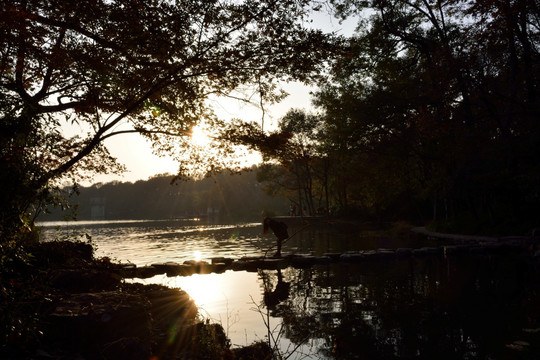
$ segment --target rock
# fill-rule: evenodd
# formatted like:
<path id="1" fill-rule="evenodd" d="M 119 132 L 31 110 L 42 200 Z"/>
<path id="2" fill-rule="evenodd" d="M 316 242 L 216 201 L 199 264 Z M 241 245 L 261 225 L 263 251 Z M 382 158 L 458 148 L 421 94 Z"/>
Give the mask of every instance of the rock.
<path id="1" fill-rule="evenodd" d="M 344 255 L 349 254 L 347 253 L 344 254 L 340 253 L 325 253 L 322 255 L 328 257 L 334 261 L 339 261 L 342 257 Z"/>
<path id="2" fill-rule="evenodd" d="M 143 296 L 128 294 L 118 291 L 110 291 L 106 292 L 74 294 L 60 302 L 48 318 L 48 326 L 44 334 L 45 340 L 61 349 L 79 352 L 89 358 L 97 357 L 100 352 L 109 344 L 109 349 L 112 354 L 122 347 L 128 347 L 133 351 L 135 347 L 143 354 L 150 353 L 151 327 L 151 321 L 148 311 L 150 304 Z M 122 344 L 110 345 L 124 338 L 132 338 L 130 346 L 127 341 Z"/>
<path id="3" fill-rule="evenodd" d="M 137 274 L 138 270 L 137 266 L 133 264 L 133 266 L 131 266 L 121 267 L 119 270 L 119 274 L 124 278 L 133 278 L 137 277 Z"/>
<path id="4" fill-rule="evenodd" d="M 185 265 L 191 266 L 193 269 L 193 273 L 206 274 L 210 273 L 212 269 L 210 264 L 209 263 L 205 261 L 192 260 L 188 260 L 183 263 Z"/>
<path id="5" fill-rule="evenodd" d="M 157 263 L 150 265 L 154 268 L 160 273 L 164 273 L 169 277 L 181 275 L 182 276 L 187 276 L 191 275 L 197 271 L 197 265 L 187 264 L 179 264 L 175 262 L 168 262 L 164 263 Z"/>
<path id="6" fill-rule="evenodd" d="M 129 263 L 119 263 L 117 266 L 121 269 L 135 269 L 137 266 L 135 264 Z"/>
<path id="7" fill-rule="evenodd" d="M 170 261 L 171 262 L 159 263 L 155 263 L 151 264 L 151 266 L 157 269 L 166 271 L 168 269 L 172 267 L 176 267 L 180 265 L 179 263 Z"/>
<path id="8" fill-rule="evenodd" d="M 377 255 L 377 251 L 375 250 L 366 250 L 361 252 L 361 254 L 365 256 L 368 259 L 375 259 L 375 258 Z"/>
<path id="9" fill-rule="evenodd" d="M 102 290 L 113 290 L 121 283 L 122 279 L 120 275 L 108 271 L 92 269 L 57 269 L 51 271 L 49 277 L 51 286 L 60 289 L 69 290 L 75 292 L 80 292 Z"/>
<path id="10" fill-rule="evenodd" d="M 385 259 L 390 259 L 395 257 L 396 255 L 395 251 L 394 250 L 386 249 L 380 248 L 382 249 L 377 249 L 377 252 L 378 258 Z"/>
<path id="11" fill-rule="evenodd" d="M 230 258 L 220 257 L 213 257 L 215 258 L 211 258 L 211 262 L 213 265 L 218 264 L 223 264 L 227 265 L 227 266 L 232 264 L 234 260 Z"/>
<path id="12" fill-rule="evenodd" d="M 142 266 L 144 267 L 139 267 L 136 272 L 135 277 L 140 278 L 148 278 L 152 277 L 161 273 L 159 270 L 152 266 Z"/>
<path id="13" fill-rule="evenodd" d="M 410 248 L 398 248 L 395 253 L 396 253 L 397 256 L 402 257 L 406 257 L 412 255 L 412 249 Z"/>
<path id="14" fill-rule="evenodd" d="M 178 275 L 186 276 L 190 276 L 196 273 L 197 271 L 197 267 L 195 266 L 185 264 L 181 264 L 179 268 L 180 274 Z"/>
<path id="15" fill-rule="evenodd" d="M 249 272 L 256 272 L 261 268 L 263 268 L 264 260 L 262 259 L 254 259 L 252 260 L 246 260 L 242 262 L 243 270 L 245 270 Z"/>
<path id="16" fill-rule="evenodd" d="M 356 262 L 364 260 L 365 256 L 364 254 L 360 253 L 343 253 L 339 258 L 339 260 L 347 262 Z"/>
<path id="17" fill-rule="evenodd" d="M 221 273 L 225 272 L 228 268 L 230 264 L 215 262 L 217 263 L 212 263 L 213 272 L 217 273 Z"/>

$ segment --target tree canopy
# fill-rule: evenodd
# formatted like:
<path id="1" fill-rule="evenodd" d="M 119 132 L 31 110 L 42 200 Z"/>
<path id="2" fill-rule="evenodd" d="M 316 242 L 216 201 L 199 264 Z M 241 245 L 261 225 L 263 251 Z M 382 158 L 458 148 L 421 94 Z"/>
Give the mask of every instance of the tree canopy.
<path id="1" fill-rule="evenodd" d="M 265 101 L 277 100 L 282 94 L 274 87 L 277 79 L 307 81 L 321 74 L 325 60 L 333 51 L 332 36 L 305 27 L 303 21 L 316 4 L 302 0 L 235 1 L 159 0 L 78 1 L 7 0 L 0 3 L 0 95 L 2 211 L 0 215 L 3 226 L 20 222 L 25 212 L 45 198 L 50 199 L 50 189 L 60 180 L 69 177 L 77 179 L 91 171 L 103 172 L 123 169 L 103 146 L 103 141 L 115 135 L 135 132 L 150 138 L 157 153 L 169 152 L 187 145 L 185 141 L 195 125 L 202 121 L 215 127 L 218 121 L 207 101 L 210 96 L 226 96 L 243 86 L 256 86 Z M 209 170 L 218 166 L 223 152 L 210 159 L 195 158 L 192 162 Z M 82 131 L 74 136 L 67 135 L 61 128 L 66 123 L 78 126 Z M 182 159 L 182 149 L 177 155 Z"/>
<path id="2" fill-rule="evenodd" d="M 404 218 L 423 223 L 432 221 L 465 225 L 462 231 L 524 231 L 538 225 L 540 150 L 540 99 L 537 92 L 540 82 L 540 9 L 536 1 L 477 1 L 375 0 L 369 1 L 335 0 L 331 2 L 339 16 L 359 19 L 356 34 L 349 39 L 350 50 L 335 63 L 330 76 L 312 98 L 319 114 L 310 117 L 313 130 L 317 128 L 317 157 L 330 166 L 317 172 L 328 171 L 329 203 L 335 208 L 355 209 L 365 217 L 384 219 Z M 305 125 L 295 129 L 285 126 L 281 128 L 286 144 L 294 142 L 295 134 L 304 134 Z M 281 153 L 276 159 L 285 158 Z"/>

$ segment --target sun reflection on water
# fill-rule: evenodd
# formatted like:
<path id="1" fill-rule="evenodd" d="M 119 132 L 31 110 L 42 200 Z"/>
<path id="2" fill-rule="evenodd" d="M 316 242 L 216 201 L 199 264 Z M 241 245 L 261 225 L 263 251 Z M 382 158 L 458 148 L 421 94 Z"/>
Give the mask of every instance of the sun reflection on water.
<path id="1" fill-rule="evenodd" d="M 182 284 L 180 287 L 188 293 L 199 309 L 204 309 L 207 311 L 214 309 L 225 296 L 223 289 L 223 279 L 219 279 L 219 277 L 212 274 L 205 275 L 196 274 L 179 280 Z"/>
<path id="2" fill-rule="evenodd" d="M 262 295 L 257 279 L 257 273 L 251 273 L 243 271 L 227 271 L 221 274 L 196 274 L 189 276 L 166 277 L 159 275 L 151 279 L 147 279 L 141 282 L 161 283 L 173 288 L 179 288 L 187 292 L 193 300 L 198 308 L 201 316 L 222 325 L 233 344 L 247 345 L 266 334 L 266 329 L 260 319 L 260 315 L 252 310 L 248 304 L 252 302 L 259 304 L 262 300 Z"/>

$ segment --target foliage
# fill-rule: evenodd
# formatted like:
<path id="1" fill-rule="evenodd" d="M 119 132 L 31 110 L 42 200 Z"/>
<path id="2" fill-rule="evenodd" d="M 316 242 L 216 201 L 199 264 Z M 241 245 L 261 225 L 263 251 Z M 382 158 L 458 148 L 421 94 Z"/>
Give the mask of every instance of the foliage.
<path id="1" fill-rule="evenodd" d="M 218 210 L 221 219 L 244 220 L 260 221 L 262 211 L 272 211 L 285 214 L 288 204 L 284 199 L 274 198 L 267 195 L 261 190 L 256 180 L 256 167 L 251 171 L 240 174 L 219 173 L 199 180 L 178 182 L 171 186 L 172 175 L 166 175 L 156 176 L 145 181 L 138 181 L 134 183 L 127 183 L 115 182 L 90 186 L 81 188 L 79 196 L 73 197 L 71 201 L 78 204 L 78 219 L 164 219 L 180 217 L 195 217 L 207 214 L 208 209 Z M 62 218 L 61 209 L 55 209 L 50 215 L 42 216 L 39 220 L 58 220 Z M 92 209 L 101 209 L 104 213 L 96 212 Z"/>
<path id="2" fill-rule="evenodd" d="M 386 193 L 399 199 L 407 196 L 412 204 L 433 201 L 432 219 L 440 220 L 470 213 L 478 222 L 482 214 L 486 214 L 492 225 L 510 216 L 532 227 L 536 212 L 531 204 L 538 204 L 537 184 L 538 154 L 537 140 L 540 131 L 536 120 L 540 106 L 536 90 L 539 79 L 538 26 L 540 18 L 534 2 L 525 0 L 508 4 L 504 2 L 473 2 L 457 1 L 430 3 L 423 1 L 343 1 L 338 1 L 342 10 L 358 13 L 369 9 L 371 16 L 351 42 L 351 56 L 334 69 L 334 78 L 316 95 L 316 103 L 323 108 L 330 124 L 353 135 L 349 150 L 363 155 L 357 163 L 361 170 L 367 160 L 371 170 L 366 180 L 366 191 L 371 193 L 383 208 L 391 204 L 384 201 L 385 195 L 375 193 L 384 175 Z"/>
<path id="3" fill-rule="evenodd" d="M 265 191 L 272 195 L 286 196 L 292 203 L 296 204 L 302 213 L 309 214 L 314 214 L 324 207 L 328 208 L 328 203 L 323 203 L 323 198 L 327 190 L 327 172 L 328 162 L 323 149 L 320 145 L 322 140 L 322 121 L 317 115 L 307 114 L 304 110 L 291 109 L 279 122 L 277 131 L 266 133 L 254 123 L 229 127 L 226 132 L 226 136 L 230 140 L 261 152 L 266 162 L 258 168 L 257 179 L 265 184 Z"/>
<path id="4" fill-rule="evenodd" d="M 326 170 L 327 201 L 335 208 L 356 208 L 359 215 L 381 219 L 407 219 L 419 222 L 475 222 L 482 225 L 471 231 L 477 231 L 505 223 L 506 231 L 518 231 L 536 226 L 540 196 L 538 192 L 540 161 L 540 128 L 537 120 L 540 113 L 540 98 L 537 91 L 540 80 L 540 14 L 536 2 L 528 0 L 510 2 L 492 1 L 462 1 L 430 2 L 422 0 L 380 1 L 333 0 L 337 16 L 358 18 L 357 32 L 349 40 L 349 50 L 332 66 L 331 75 L 314 94 L 313 101 L 319 112 L 310 122 L 313 133 L 308 135 L 317 155 L 325 159 L 329 165 Z M 306 126 L 289 127 L 284 122 L 282 132 L 288 134 L 286 149 L 305 133 Z M 285 155 L 269 153 L 281 162 Z"/>
<path id="5" fill-rule="evenodd" d="M 219 129 L 219 122 L 207 101 L 210 97 L 227 96 L 245 86 L 257 86 L 262 100 L 275 101 L 283 95 L 274 87 L 277 79 L 307 81 L 316 77 L 333 46 L 331 36 L 304 27 L 301 20 L 311 11 L 310 2 L 302 0 L 254 1 L 146 1 L 132 0 L 80 2 L 7 0 L 0 5 L 0 105 L 1 129 L 0 158 L 3 207 L 0 216 L 4 232 L 18 228 L 21 214 L 35 211 L 36 204 L 51 201 L 58 184 L 65 179 L 78 180 L 92 172 L 122 171 L 122 167 L 107 151 L 103 141 L 113 136 L 138 132 L 151 140 L 157 153 L 175 153 L 181 164 L 180 170 L 191 176 L 195 164 L 204 173 L 226 165 L 221 161 L 231 148 L 222 144 L 221 150 L 201 157 L 194 149 L 186 150 L 192 129 L 203 120 L 210 128 Z M 70 124 L 76 135 L 65 129 Z"/>

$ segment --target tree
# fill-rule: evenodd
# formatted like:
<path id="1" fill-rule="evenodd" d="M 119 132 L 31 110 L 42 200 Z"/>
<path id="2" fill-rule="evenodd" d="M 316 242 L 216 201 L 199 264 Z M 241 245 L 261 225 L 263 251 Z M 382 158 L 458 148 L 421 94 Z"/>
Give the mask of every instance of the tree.
<path id="1" fill-rule="evenodd" d="M 540 201 L 535 191 L 539 164 L 538 141 L 539 129 L 537 121 L 540 105 L 537 93 L 540 55 L 538 41 L 540 18 L 536 2 L 527 0 L 513 1 L 447 1 L 405 0 L 396 1 L 376 0 L 371 1 L 337 0 L 332 2 L 342 17 L 354 15 L 360 18 L 357 34 L 351 39 L 351 52 L 337 63 L 328 82 L 315 95 L 315 103 L 321 108 L 328 132 L 328 146 L 336 151 L 355 173 L 358 187 L 341 198 L 356 197 L 364 207 L 370 203 L 382 210 L 401 208 L 398 203 L 405 199 L 420 213 L 425 213 L 426 202 L 432 201 L 432 220 L 469 217 L 477 223 L 487 219 L 490 227 L 509 221 L 520 222 L 527 226 L 534 226 L 535 207 Z"/>
<path id="2" fill-rule="evenodd" d="M 317 115 L 307 113 L 303 110 L 292 109 L 279 120 L 278 130 L 267 135 L 253 124 L 245 124 L 240 132 L 232 130 L 232 136 L 237 142 L 247 145 L 260 151 L 269 163 L 262 165 L 258 170 L 258 181 L 266 183 L 266 189 L 269 194 L 283 195 L 298 206 L 300 214 L 313 215 L 322 207 L 328 208 L 328 162 L 321 150 L 319 137 L 322 133 L 321 120 Z"/>
<path id="3" fill-rule="evenodd" d="M 319 119 L 316 115 L 308 114 L 304 110 L 292 109 L 279 121 L 279 128 L 281 132 L 290 134 L 287 144 L 286 149 L 278 160 L 286 169 L 286 173 L 291 175 L 294 179 L 293 189 L 296 193 L 294 197 L 299 208 L 300 213 L 303 214 L 304 208 L 311 215 L 315 214 L 317 210 L 322 205 L 315 203 L 316 198 L 321 199 L 324 194 L 323 190 L 324 184 L 320 184 L 315 167 L 321 160 L 317 138 L 320 129 L 319 127 L 320 123 Z"/>
<path id="4" fill-rule="evenodd" d="M 0 5 L 0 89 L 0 111 L 2 131 L 0 164 L 2 169 L 1 214 L 2 230 L 17 228 L 25 213 L 34 208 L 40 200 L 49 201 L 53 186 L 67 177 L 78 179 L 89 171 L 105 172 L 122 169 L 109 154 L 103 143 L 107 138 L 127 133 L 138 133 L 150 138 L 158 153 L 176 151 L 181 160 L 190 133 L 195 125 L 203 121 L 216 128 L 218 121 L 207 101 L 211 96 L 227 96 L 242 86 L 258 86 L 262 98 L 269 101 L 278 99 L 280 95 L 274 89 L 275 79 L 308 81 L 321 71 L 322 60 L 332 53 L 331 36 L 304 27 L 301 21 L 310 11 L 310 2 L 302 0 L 234 1 L 172 1 L 150 0 L 84 1 L 76 2 L 27 0 L 7 0 Z M 67 136 L 60 126 L 67 123 L 79 126 L 86 134 Z M 205 159 L 203 172 L 217 168 L 225 149 L 212 159 Z M 204 159 L 195 157 L 191 164 Z"/>

